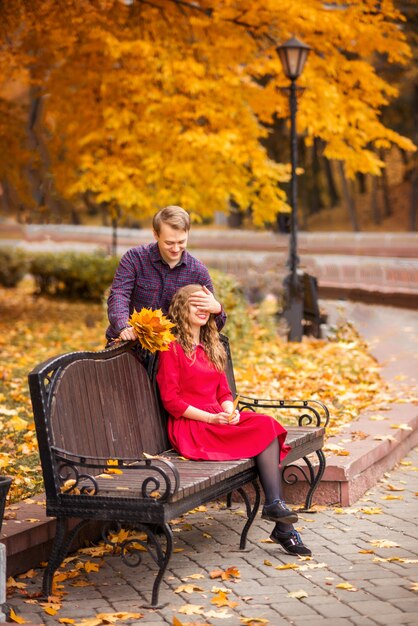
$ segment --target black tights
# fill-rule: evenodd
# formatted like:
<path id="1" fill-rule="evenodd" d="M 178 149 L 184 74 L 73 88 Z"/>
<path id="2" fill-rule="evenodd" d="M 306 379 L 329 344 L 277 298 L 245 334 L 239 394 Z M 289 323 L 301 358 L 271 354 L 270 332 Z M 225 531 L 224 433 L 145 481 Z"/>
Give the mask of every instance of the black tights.
<path id="1" fill-rule="evenodd" d="M 279 439 L 277 437 L 270 443 L 271 444 L 255 457 L 255 460 L 259 478 L 264 492 L 266 504 L 270 504 L 276 499 L 282 498 L 281 479 L 281 474 L 279 469 L 280 457 Z M 277 521 L 276 526 L 278 530 L 285 532 L 291 529 L 292 525 Z"/>

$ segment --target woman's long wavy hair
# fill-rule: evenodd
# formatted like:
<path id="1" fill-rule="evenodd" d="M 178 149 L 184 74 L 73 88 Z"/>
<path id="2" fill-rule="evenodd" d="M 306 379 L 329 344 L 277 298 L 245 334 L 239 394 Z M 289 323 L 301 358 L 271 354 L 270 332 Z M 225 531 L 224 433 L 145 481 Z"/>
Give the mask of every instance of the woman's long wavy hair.
<path id="1" fill-rule="evenodd" d="M 176 326 L 173 330 L 178 342 L 182 347 L 186 355 L 193 359 L 194 349 L 195 347 L 191 327 L 189 321 L 189 298 L 194 292 L 203 290 L 202 285 L 196 284 L 190 284 L 179 289 L 172 299 L 169 310 L 169 315 L 172 321 Z M 219 371 L 224 371 L 226 366 L 227 359 L 225 350 L 219 337 L 219 333 L 212 313 L 207 322 L 200 330 L 200 342 L 203 346 L 207 356 L 214 366 Z"/>

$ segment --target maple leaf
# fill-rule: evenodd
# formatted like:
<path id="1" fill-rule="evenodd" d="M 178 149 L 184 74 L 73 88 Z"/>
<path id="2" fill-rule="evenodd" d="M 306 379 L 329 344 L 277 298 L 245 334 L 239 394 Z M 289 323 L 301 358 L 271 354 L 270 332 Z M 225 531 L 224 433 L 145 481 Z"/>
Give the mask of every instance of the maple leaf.
<path id="1" fill-rule="evenodd" d="M 19 624 L 23 624 L 27 622 L 26 621 L 23 617 L 17 615 L 11 607 L 9 614 L 9 619 L 10 619 L 14 622 Z"/>
<path id="2" fill-rule="evenodd" d="M 18 582 L 12 577 L 11 576 L 7 579 L 6 586 L 9 590 L 10 588 L 25 589 L 27 586 L 27 584 Z"/>
<path id="3" fill-rule="evenodd" d="M 191 583 L 192 584 L 184 584 L 179 586 L 175 589 L 175 593 L 186 593 L 190 594 L 197 591 L 203 592 L 205 590 L 204 589 L 196 585 Z"/>
<path id="4" fill-rule="evenodd" d="M 98 563 L 94 563 L 92 562 L 88 561 L 84 564 L 84 568 L 88 573 L 93 572 L 98 572 L 100 568 L 100 566 Z"/>
<path id="5" fill-rule="evenodd" d="M 168 350 L 169 344 L 176 339 L 170 330 L 176 325 L 169 321 L 163 313 L 161 309 L 154 310 L 143 308 L 138 313 L 135 309 L 128 321 L 133 328 L 138 339 L 142 347 L 152 353 L 159 351 L 164 351 Z"/>
<path id="6" fill-rule="evenodd" d="M 226 606 L 230 608 L 233 608 L 237 606 L 238 602 L 233 601 L 229 600 L 226 593 L 222 591 L 219 591 L 218 594 L 211 599 L 211 603 L 214 604 L 219 607 Z"/>
<path id="7" fill-rule="evenodd" d="M 210 574 L 210 578 L 217 578 L 219 577 L 223 579 L 221 580 L 227 580 L 231 578 L 238 578 L 240 577 L 240 573 L 238 569 L 233 566 L 224 570 L 219 569 L 217 570 L 213 570 Z"/>
<path id="8" fill-rule="evenodd" d="M 176 610 L 180 613 L 187 614 L 185 615 L 203 614 L 203 609 L 204 609 L 203 605 L 186 604 Z"/>

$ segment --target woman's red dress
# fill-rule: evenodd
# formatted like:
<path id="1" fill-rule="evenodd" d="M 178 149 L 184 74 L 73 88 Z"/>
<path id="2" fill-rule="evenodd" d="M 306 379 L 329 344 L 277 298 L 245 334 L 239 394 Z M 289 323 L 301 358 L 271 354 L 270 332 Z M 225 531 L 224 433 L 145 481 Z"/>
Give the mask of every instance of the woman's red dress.
<path id="1" fill-rule="evenodd" d="M 168 435 L 173 448 L 188 459 L 222 461 L 253 457 L 261 453 L 277 436 L 279 440 L 281 461 L 291 448 L 284 444 L 287 432 L 275 419 L 268 415 L 245 411 L 240 413 L 240 420 L 237 425 L 227 424 L 212 424 L 184 417 L 183 414 L 189 405 L 213 413 L 217 413 L 223 410 L 221 404 L 226 400 L 232 400 L 232 396 L 225 373 L 217 371 L 208 359 L 202 346 L 198 345 L 192 358 L 187 357 L 182 348 L 176 341 L 170 344 L 169 350 L 160 354 L 157 379 L 163 404 L 169 415 L 168 422 Z"/>

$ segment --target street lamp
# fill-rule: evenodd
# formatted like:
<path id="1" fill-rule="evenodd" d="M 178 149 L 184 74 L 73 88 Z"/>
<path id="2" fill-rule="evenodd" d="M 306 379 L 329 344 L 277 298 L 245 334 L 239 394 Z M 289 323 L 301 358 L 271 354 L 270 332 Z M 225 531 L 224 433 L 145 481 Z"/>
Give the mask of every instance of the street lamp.
<path id="1" fill-rule="evenodd" d="M 297 252 L 297 233 L 298 229 L 297 206 L 297 177 L 296 173 L 297 163 L 297 146 L 296 115 L 297 111 L 296 82 L 302 72 L 309 53 L 310 47 L 294 36 L 276 49 L 284 69 L 284 73 L 291 81 L 289 93 L 290 115 L 291 179 L 291 189 L 290 200 L 291 210 L 289 256 L 287 263 L 290 273 L 285 279 L 284 283 L 285 291 L 285 305 L 284 316 L 289 326 L 289 341 L 300 341 L 303 333 L 303 288 L 297 272 L 299 263 Z"/>

